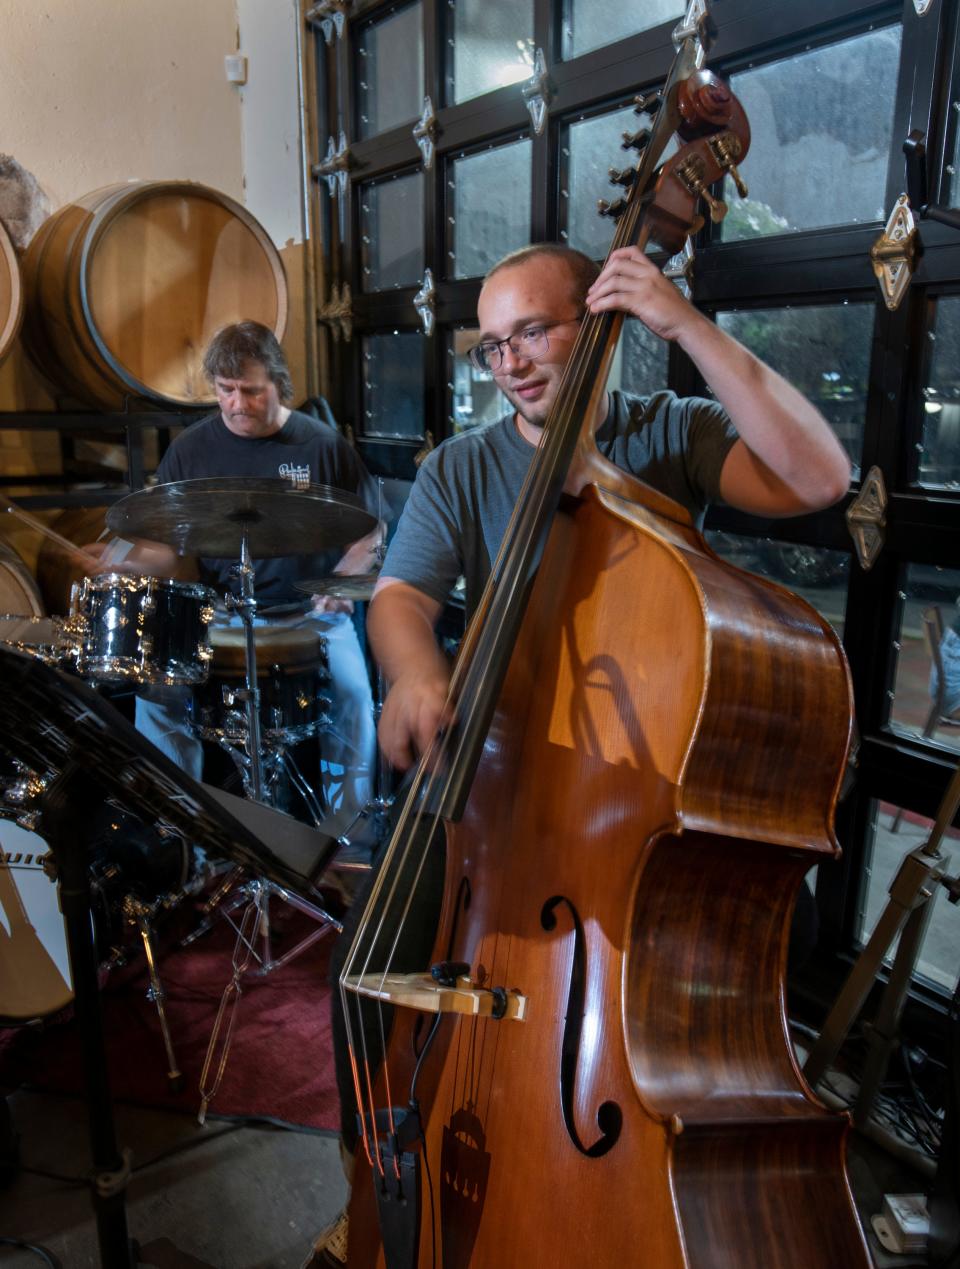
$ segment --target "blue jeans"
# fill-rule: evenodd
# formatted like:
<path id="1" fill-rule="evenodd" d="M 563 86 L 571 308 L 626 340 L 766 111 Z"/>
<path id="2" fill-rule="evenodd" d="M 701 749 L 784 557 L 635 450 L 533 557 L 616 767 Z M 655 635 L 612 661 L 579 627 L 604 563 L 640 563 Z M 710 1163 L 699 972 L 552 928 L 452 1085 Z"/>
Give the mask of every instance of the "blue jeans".
<path id="1" fill-rule="evenodd" d="M 943 666 L 945 689 L 942 714 L 949 715 L 960 709 L 960 634 L 949 628 L 944 635 L 940 647 L 940 653 Z M 935 701 L 939 685 L 936 665 L 931 668 L 929 687 L 931 698 Z"/>

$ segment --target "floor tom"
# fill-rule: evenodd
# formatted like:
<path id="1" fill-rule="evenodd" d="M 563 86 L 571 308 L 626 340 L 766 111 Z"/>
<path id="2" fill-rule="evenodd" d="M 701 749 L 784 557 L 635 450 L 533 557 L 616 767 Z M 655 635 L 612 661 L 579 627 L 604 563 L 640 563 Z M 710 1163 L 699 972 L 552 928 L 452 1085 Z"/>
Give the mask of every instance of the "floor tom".
<path id="1" fill-rule="evenodd" d="M 257 685 L 260 693 L 260 723 L 265 739 L 294 745 L 315 735 L 326 721 L 329 701 L 324 694 L 330 682 L 323 636 L 309 626 L 290 627 L 255 627 Z M 212 627 L 210 633 L 212 652 L 212 672 L 209 682 L 195 694 L 194 717 L 196 729 L 203 738 L 216 741 L 242 736 L 246 725 L 242 701 L 230 700 L 235 690 L 243 688 L 246 676 L 245 631 L 242 627 Z"/>

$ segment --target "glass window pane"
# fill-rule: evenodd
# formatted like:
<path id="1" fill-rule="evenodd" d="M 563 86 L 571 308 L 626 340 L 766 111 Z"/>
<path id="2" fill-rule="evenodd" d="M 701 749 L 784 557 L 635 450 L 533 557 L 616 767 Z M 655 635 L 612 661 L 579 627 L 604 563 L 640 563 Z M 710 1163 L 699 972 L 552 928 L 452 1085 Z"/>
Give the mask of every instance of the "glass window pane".
<path id="1" fill-rule="evenodd" d="M 859 474 L 866 408 L 868 374 L 874 319 L 873 304 L 845 304 L 719 313 L 717 323 L 800 390 L 819 409 L 835 431 L 852 462 L 855 480 Z"/>
<path id="2" fill-rule="evenodd" d="M 720 230 L 725 241 L 832 225 L 885 219 L 884 199 L 891 140 L 901 33 L 899 25 L 871 32 L 733 76 L 730 83 L 742 103 L 752 127 L 752 144 L 742 170 L 751 194 L 741 201 L 728 177 L 724 195 L 731 209 Z"/>
<path id="3" fill-rule="evenodd" d="M 872 807 L 872 824 L 868 833 L 866 883 L 861 903 L 858 937 L 862 945 L 867 942 L 889 899 L 889 888 L 905 855 L 923 845 L 929 838 L 934 821 L 885 802 L 873 802 Z M 933 901 L 933 910 L 920 950 L 917 966 L 918 975 L 951 992 L 957 981 L 958 922 L 960 914 L 937 885 Z M 960 830 L 950 828 L 940 843 L 940 849 L 946 857 L 945 869 L 948 875 L 955 874 L 960 863 Z M 885 960 L 890 964 L 898 944 L 895 940 Z"/>
<path id="4" fill-rule="evenodd" d="M 782 585 L 804 598 L 831 624 L 839 637 L 843 636 L 847 590 L 850 568 L 850 555 L 844 552 L 800 544 L 788 543 L 768 538 L 753 538 L 709 529 L 704 535 L 710 546 L 722 557 L 741 568 L 756 573 Z"/>
<path id="5" fill-rule="evenodd" d="M 450 421 L 451 431 L 457 432 L 495 421 L 510 411 L 510 404 L 498 389 L 491 373 L 476 369 L 467 358 L 468 350 L 479 341 L 479 328 L 470 328 L 453 331 L 453 348 L 451 353 L 452 373 L 448 386 L 451 402 Z"/>
<path id="6" fill-rule="evenodd" d="M 424 270 L 423 235 L 423 174 L 418 172 L 367 185 L 362 189 L 360 203 L 361 261 L 363 288 L 366 292 L 420 284 Z"/>
<path id="7" fill-rule="evenodd" d="M 903 587 L 901 625 L 896 637 L 895 650 L 897 654 L 896 677 L 890 719 L 892 729 L 914 736 L 921 736 L 960 751 L 960 614 L 956 602 L 960 594 L 960 570 L 911 563 L 907 568 Z"/>
<path id="8" fill-rule="evenodd" d="M 362 344 L 364 404 L 363 435 L 367 437 L 422 439 L 424 427 L 423 338 L 422 334 L 394 332 L 390 334 L 365 336 Z"/>
<path id="9" fill-rule="evenodd" d="M 491 4 L 486 0 L 448 0 L 449 39 L 451 72 L 447 82 L 447 103 L 459 103 L 505 86 L 529 79 L 534 71 L 533 0 L 514 0 L 508 5 Z"/>
<path id="10" fill-rule="evenodd" d="M 359 110 L 359 136 L 364 139 L 418 118 L 423 108 L 424 80 L 421 3 L 414 3 L 360 29 L 356 70 Z"/>
<path id="11" fill-rule="evenodd" d="M 924 410 L 921 447 L 917 478 L 920 484 L 955 489 L 960 488 L 960 297 L 944 297 L 937 300 L 932 328 L 928 333 L 930 349 L 927 383 L 923 390 Z"/>
<path id="12" fill-rule="evenodd" d="M 638 319 L 627 319 L 623 325 L 621 338 L 612 364 L 608 384 L 610 388 L 646 396 L 667 386 L 669 349 L 667 343 L 651 333 Z"/>
<path id="13" fill-rule="evenodd" d="M 593 49 L 607 45 L 669 21 L 675 23 L 683 17 L 687 7 L 683 0 L 647 0 L 642 4 L 624 4 L 622 0 L 568 0 L 564 6 L 563 29 L 563 59 L 569 60 Z"/>
<path id="14" fill-rule="evenodd" d="M 452 196 L 450 271 L 455 279 L 481 276 L 504 255 L 529 243 L 531 214 L 531 143 L 528 138 L 457 159 L 453 164 L 450 184 Z"/>
<path id="15" fill-rule="evenodd" d="M 609 168 L 621 170 L 636 165 L 636 151 L 625 151 L 622 146 L 623 132 L 635 132 L 644 124 L 630 106 L 599 116 L 574 122 L 569 125 L 564 153 L 566 172 L 561 193 L 562 236 L 569 244 L 595 259 L 604 259 L 612 243 L 615 226 L 611 218 L 599 216 L 596 203 L 602 198 L 611 203 L 624 192 L 609 182 Z M 677 147 L 674 138 L 662 153 L 665 160 Z"/>

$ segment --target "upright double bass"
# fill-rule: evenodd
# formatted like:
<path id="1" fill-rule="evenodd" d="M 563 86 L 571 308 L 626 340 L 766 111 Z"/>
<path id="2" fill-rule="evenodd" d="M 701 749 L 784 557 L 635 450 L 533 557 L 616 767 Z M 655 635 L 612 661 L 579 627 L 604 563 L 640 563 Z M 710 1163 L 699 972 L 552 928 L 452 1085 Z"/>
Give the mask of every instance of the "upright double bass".
<path id="1" fill-rule="evenodd" d="M 683 509 L 601 459 L 589 432 L 621 323 L 618 315 L 585 318 L 536 459 L 452 676 L 452 722 L 420 765 L 341 978 L 363 1136 L 350 1206 L 350 1269 L 505 1269 L 580 1264 L 657 1269 L 859 1269 L 870 1264 L 845 1173 L 846 1117 L 827 1111 L 804 1082 L 788 1039 L 783 976 L 794 897 L 807 868 L 837 852 L 832 819 L 850 736 L 851 694 L 843 653 L 829 625 L 796 595 L 716 558 Z M 614 248 L 651 239 L 676 251 L 697 219 L 701 196 L 746 154 L 750 129 L 730 89 L 702 68 L 702 42 L 697 29 L 686 34 L 618 219 Z M 431 963 L 401 974 L 393 963 L 394 925 L 409 918 L 409 888 L 434 862 L 445 851 L 443 907 Z M 383 1068 L 370 1055 L 388 1029 L 382 1018 L 361 1023 L 360 1003 L 395 1014 Z M 562 493 L 573 462 L 590 477 L 575 498 Z M 666 139 L 676 130 L 681 148 L 658 167 Z"/>

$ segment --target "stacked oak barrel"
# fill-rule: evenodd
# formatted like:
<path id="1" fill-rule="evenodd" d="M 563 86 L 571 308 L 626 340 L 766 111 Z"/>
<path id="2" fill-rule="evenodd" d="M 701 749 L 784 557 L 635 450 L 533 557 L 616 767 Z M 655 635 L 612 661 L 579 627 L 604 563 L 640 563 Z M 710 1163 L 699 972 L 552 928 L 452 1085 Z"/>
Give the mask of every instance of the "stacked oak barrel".
<path id="1" fill-rule="evenodd" d="M 203 406 L 214 399 L 201 367 L 204 348 L 218 328 L 240 320 L 258 320 L 283 338 L 288 314 L 288 291 L 281 257 L 264 229 L 242 206 L 220 192 L 197 183 L 133 181 L 96 190 L 60 208 L 39 226 L 20 261 L 6 231 L 0 223 L 0 364 L 20 333 L 24 348 L 60 398 L 99 410 L 122 411 L 135 402 L 172 407 Z M 49 611 L 63 612 L 77 565 L 60 548 L 46 541 L 38 565 L 38 576 Z M 74 541 L 92 541 L 102 526 L 103 508 L 65 511 L 53 527 Z M 22 583 L 17 561 L 0 557 L 0 583 L 13 571 L 10 587 Z M 0 612 L 35 611 L 32 600 L 13 607 L 14 595 L 3 597 L 0 585 Z"/>

